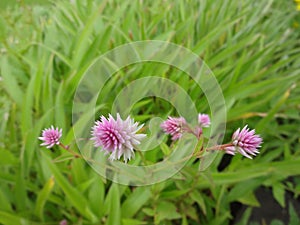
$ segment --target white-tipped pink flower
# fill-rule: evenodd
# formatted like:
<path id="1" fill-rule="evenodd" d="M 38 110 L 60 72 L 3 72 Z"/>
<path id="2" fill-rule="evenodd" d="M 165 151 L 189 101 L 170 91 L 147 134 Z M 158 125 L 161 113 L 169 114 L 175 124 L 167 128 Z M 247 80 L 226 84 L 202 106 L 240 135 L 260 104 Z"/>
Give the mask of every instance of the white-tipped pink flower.
<path id="1" fill-rule="evenodd" d="M 46 148 L 50 148 L 54 146 L 55 145 L 59 145 L 60 143 L 60 139 L 62 135 L 62 129 L 56 128 L 55 129 L 52 125 L 51 127 L 42 131 L 42 136 L 37 139 L 39 139 L 43 141 L 44 142 L 40 145 L 42 146 L 46 146 Z"/>
<path id="2" fill-rule="evenodd" d="M 122 155 L 125 162 L 131 159 L 134 155 L 134 149 L 146 135 L 144 134 L 136 134 L 144 125 L 140 125 L 128 116 L 126 120 L 122 120 L 118 113 L 116 121 L 110 114 L 108 119 L 101 115 L 101 121 L 96 121 L 94 126 L 92 128 L 92 136 L 91 140 L 94 140 L 94 147 L 102 147 L 102 149 L 106 154 L 110 154 L 110 159 L 113 160 L 120 159 Z"/>
<path id="3" fill-rule="evenodd" d="M 232 146 L 229 146 L 225 148 L 226 153 L 233 155 L 237 152 L 248 158 L 252 159 L 251 155 L 252 156 L 257 156 L 255 155 L 259 153 L 259 148 L 261 147 L 262 139 L 259 135 L 255 134 L 255 130 L 250 130 L 246 125 L 241 131 L 239 127 L 239 129 L 235 131 L 232 137 Z"/>
<path id="4" fill-rule="evenodd" d="M 163 129 L 165 133 L 169 134 L 172 136 L 172 140 L 176 140 L 182 137 L 183 132 L 186 125 L 186 120 L 182 117 L 174 118 L 176 117 L 170 117 L 169 115 L 168 119 L 161 124 L 161 128 Z"/>
<path id="5" fill-rule="evenodd" d="M 209 127 L 210 125 L 211 124 L 209 115 L 205 114 L 200 114 L 202 113 L 198 114 L 198 122 L 201 128 L 202 127 Z"/>

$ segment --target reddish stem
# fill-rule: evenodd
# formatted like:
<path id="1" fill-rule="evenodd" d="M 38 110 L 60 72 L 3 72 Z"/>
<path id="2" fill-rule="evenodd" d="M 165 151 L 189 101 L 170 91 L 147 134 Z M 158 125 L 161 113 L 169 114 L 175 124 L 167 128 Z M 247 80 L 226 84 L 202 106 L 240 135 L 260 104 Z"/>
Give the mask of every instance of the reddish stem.
<path id="1" fill-rule="evenodd" d="M 81 158 L 81 156 L 72 150 L 70 148 L 68 145 L 65 145 L 61 143 L 58 145 L 67 151 L 71 154 L 76 158 Z"/>
<path id="2" fill-rule="evenodd" d="M 209 151 L 214 150 L 223 150 L 227 147 L 233 146 L 232 143 L 228 143 L 228 144 L 219 145 L 213 146 L 209 148 L 207 148 L 205 149 Z"/>

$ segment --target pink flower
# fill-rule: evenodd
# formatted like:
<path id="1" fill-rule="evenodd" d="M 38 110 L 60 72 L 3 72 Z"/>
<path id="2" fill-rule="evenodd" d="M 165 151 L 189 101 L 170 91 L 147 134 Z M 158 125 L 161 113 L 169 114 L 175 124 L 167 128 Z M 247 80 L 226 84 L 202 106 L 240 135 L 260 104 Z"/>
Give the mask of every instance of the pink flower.
<path id="1" fill-rule="evenodd" d="M 168 119 L 161 124 L 161 128 L 163 129 L 165 133 L 169 134 L 172 136 L 172 140 L 176 140 L 182 137 L 182 134 L 184 130 L 184 126 L 186 126 L 186 120 L 182 117 L 174 118 L 176 117 L 170 117 L 169 115 Z"/>
<path id="2" fill-rule="evenodd" d="M 203 133 L 203 132 L 202 128 L 197 126 L 194 130 L 193 134 L 198 138 L 200 138 Z"/>
<path id="3" fill-rule="evenodd" d="M 202 127 L 209 127 L 210 125 L 211 124 L 209 115 L 205 114 L 200 114 L 202 113 L 198 114 L 198 122 L 201 128 Z"/>
<path id="4" fill-rule="evenodd" d="M 255 134 L 255 130 L 248 130 L 250 129 L 246 125 L 240 132 L 240 128 L 234 132 L 233 136 L 232 137 L 232 146 L 229 146 L 225 148 L 226 153 L 233 155 L 237 152 L 238 152 L 248 158 L 252 159 L 251 155 L 252 156 L 257 156 L 255 155 L 259 153 L 258 147 L 259 149 L 261 147 L 262 139 L 260 136 Z"/>
<path id="5" fill-rule="evenodd" d="M 54 146 L 55 145 L 59 145 L 60 143 L 60 139 L 62 135 L 62 129 L 59 130 L 59 128 L 54 128 L 52 125 L 51 127 L 42 131 L 42 136 L 37 139 L 39 139 L 43 141 L 44 142 L 40 145 L 42 146 L 46 146 L 46 148 L 50 148 Z"/>
<path id="6" fill-rule="evenodd" d="M 60 221 L 59 225 L 67 225 L 68 223 L 69 222 L 65 219 L 64 219 Z"/>
<path id="7" fill-rule="evenodd" d="M 126 162 L 132 158 L 130 157 L 134 157 L 134 153 L 133 149 L 138 145 L 139 145 L 141 140 L 147 135 L 143 134 L 136 134 L 137 131 L 141 129 L 143 125 L 138 126 L 138 123 L 136 122 L 128 116 L 126 120 L 122 120 L 118 113 L 116 121 L 110 114 L 108 119 L 101 115 L 101 121 L 96 121 L 94 126 L 92 128 L 92 136 L 91 140 L 94 140 L 94 147 L 102 147 L 102 149 L 106 154 L 110 154 L 110 159 L 113 160 L 120 159 L 122 155 L 125 162 Z"/>

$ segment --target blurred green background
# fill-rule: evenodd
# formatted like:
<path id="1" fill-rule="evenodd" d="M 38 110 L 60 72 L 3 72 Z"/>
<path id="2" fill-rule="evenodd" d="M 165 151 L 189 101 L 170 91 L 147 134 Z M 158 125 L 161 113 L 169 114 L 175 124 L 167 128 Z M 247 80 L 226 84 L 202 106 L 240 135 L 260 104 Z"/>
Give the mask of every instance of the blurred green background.
<path id="1" fill-rule="evenodd" d="M 17 5 L 43 5 L 51 3 L 49 2 L 51 1 L 43 0 L 4 0 L 0 1 L 0 6 L 1 10 L 4 10 L 8 8 L 9 7 L 15 7 Z"/>
<path id="2" fill-rule="evenodd" d="M 23 224 L 58 224 L 64 220 L 69 224 L 125 224 L 217 224 L 285 224 L 300 225 L 299 203 L 300 185 L 300 114 L 300 48 L 299 13 L 296 9 L 296 3 L 291 0 L 262 1 L 238 0 L 135 1 L 123 0 L 101 1 L 78 0 L 73 2 L 67 1 L 54 1 L 45 4 L 46 1 L 1 1 L 0 32 L 0 224 L 10 225 Z M 227 128 L 224 142 L 229 141 L 234 130 L 247 124 L 263 137 L 264 141 L 260 154 L 252 161 L 237 155 L 233 157 L 220 153 L 206 171 L 198 171 L 199 161 L 192 160 L 174 177 L 164 182 L 143 187 L 135 187 L 119 185 L 100 177 L 83 159 L 70 159 L 70 154 L 56 147 L 51 150 L 40 148 L 38 138 L 42 129 L 51 125 L 62 127 L 64 132 L 62 141 L 77 151 L 72 128 L 85 123 L 72 124 L 72 103 L 76 87 L 88 66 L 100 55 L 119 45 L 139 40 L 162 40 L 176 43 L 190 49 L 205 61 L 214 73 L 223 91 L 227 110 Z M 174 69 L 157 63 L 148 63 L 144 65 L 133 65 L 118 71 L 101 92 L 95 117 L 110 113 L 114 98 L 128 83 L 149 74 L 158 74 L 179 84 L 191 97 L 200 112 L 210 113 L 205 96 L 192 79 Z M 147 127 L 150 119 L 157 116 L 165 118 L 169 115 L 176 115 L 176 110 L 162 99 L 146 98 L 133 107 L 131 115 Z M 165 142 L 143 156 L 143 163 L 151 163 L 165 159 L 172 151 L 165 136 Z M 82 117 L 86 118 L 90 112 L 84 111 L 88 106 L 82 105 Z M 136 155 L 136 162 L 141 161 L 140 155 Z"/>

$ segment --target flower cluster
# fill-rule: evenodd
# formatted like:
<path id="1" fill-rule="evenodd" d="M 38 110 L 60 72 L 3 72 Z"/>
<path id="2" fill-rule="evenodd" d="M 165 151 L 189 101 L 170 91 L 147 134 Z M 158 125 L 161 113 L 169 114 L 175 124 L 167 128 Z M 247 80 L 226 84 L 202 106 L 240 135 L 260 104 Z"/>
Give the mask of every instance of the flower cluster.
<path id="1" fill-rule="evenodd" d="M 103 116 L 100 117 L 100 120 L 96 121 L 94 125 L 91 129 L 91 139 L 96 148 L 100 147 L 103 152 L 110 155 L 109 160 L 119 160 L 123 157 L 125 163 L 132 158 L 134 158 L 134 151 L 146 135 L 139 132 L 143 126 L 136 122 L 129 116 L 124 121 L 118 113 L 115 119 L 111 114 L 107 118 Z M 258 154 L 262 143 L 262 138 L 258 135 L 246 125 L 243 129 L 238 128 L 233 134 L 231 142 L 226 144 L 216 146 L 206 149 L 209 150 L 221 150 L 228 154 L 234 155 L 239 153 L 246 157 L 251 159 Z M 181 138 L 184 133 L 190 133 L 194 135 L 199 139 L 203 133 L 202 129 L 209 127 L 211 123 L 209 115 L 205 114 L 198 114 L 198 123 L 196 127 L 191 128 L 183 117 L 172 117 L 170 116 L 160 125 L 165 133 L 171 135 L 171 139 L 175 141 Z M 76 157 L 80 156 L 59 141 L 62 135 L 62 129 L 51 127 L 42 131 L 42 136 L 38 138 L 44 142 L 40 145 L 51 149 L 55 145 L 59 145 L 71 153 Z"/>
<path id="2" fill-rule="evenodd" d="M 103 116 L 101 117 L 101 121 L 96 121 L 92 129 L 92 136 L 91 140 L 94 140 L 94 147 L 102 147 L 102 149 L 106 154 L 110 154 L 110 159 L 113 160 L 119 159 L 123 156 L 124 161 L 130 160 L 134 155 L 133 149 L 138 145 L 139 145 L 141 140 L 147 135 L 143 134 L 136 134 L 144 125 L 140 125 L 128 116 L 126 120 L 122 120 L 118 113 L 116 121 L 110 114 L 108 119 Z"/>
<path id="3" fill-rule="evenodd" d="M 248 158 L 252 159 L 252 156 L 256 156 L 259 152 L 259 148 L 261 147 L 262 139 L 259 135 L 255 134 L 255 130 L 250 130 L 247 125 L 241 130 L 239 127 L 233 134 L 231 143 L 226 144 L 218 146 L 210 150 L 224 150 L 228 154 L 235 155 L 237 152 Z M 211 123 L 208 114 L 198 114 L 198 125 L 195 129 L 190 128 L 183 117 L 176 118 L 172 117 L 167 117 L 169 118 L 160 125 L 166 134 L 170 134 L 172 136 L 172 140 L 176 140 L 182 137 L 183 133 L 185 132 L 194 134 L 198 139 L 202 133 L 202 128 L 209 127 Z"/>
<path id="4" fill-rule="evenodd" d="M 201 128 L 202 127 L 209 127 L 210 125 L 211 124 L 209 115 L 205 114 L 200 114 L 202 113 L 198 114 L 198 122 Z"/>
<path id="5" fill-rule="evenodd" d="M 62 135 L 62 129 L 56 128 L 55 129 L 52 125 L 51 127 L 42 131 L 42 136 L 38 138 L 44 142 L 40 145 L 42 146 L 46 146 L 46 148 L 51 148 L 55 145 L 59 145 L 60 143 L 60 139 Z"/>
<path id="6" fill-rule="evenodd" d="M 110 155 L 109 159 L 114 160 L 118 160 L 123 156 L 124 161 L 126 162 L 134 157 L 134 150 L 141 142 L 141 141 L 146 135 L 137 133 L 144 125 L 140 125 L 128 116 L 126 120 L 122 120 L 118 113 L 116 119 L 114 119 L 111 114 L 107 119 L 103 116 L 100 117 L 100 121 L 96 121 L 94 127 L 93 125 L 91 133 L 92 137 L 91 139 L 94 143 L 94 147 L 101 147 L 101 150 Z M 62 135 L 62 129 L 51 127 L 47 129 L 42 132 L 42 136 L 38 138 L 44 142 L 40 146 L 47 146 L 47 148 L 51 148 L 55 145 L 60 145 L 67 150 L 76 156 L 68 147 L 61 144 L 60 139 Z"/>
<path id="7" fill-rule="evenodd" d="M 184 132 L 193 134 L 198 138 L 200 137 L 203 132 L 202 133 L 202 128 L 205 128 L 210 126 L 210 119 L 209 115 L 205 114 L 198 114 L 198 125 L 193 129 L 189 127 L 184 117 L 173 117 L 169 116 L 168 119 L 161 124 L 161 127 L 166 134 L 170 134 L 172 136 L 172 140 L 176 140 L 181 138 Z"/>
<path id="8" fill-rule="evenodd" d="M 161 124 L 161 128 L 163 129 L 165 133 L 169 134 L 172 136 L 172 140 L 176 140 L 182 137 L 183 132 L 186 125 L 186 120 L 182 117 L 177 118 L 168 116 L 168 119 Z"/>
<path id="9" fill-rule="evenodd" d="M 241 131 L 239 127 L 233 134 L 232 137 L 232 141 L 230 146 L 226 147 L 225 148 L 226 153 L 233 155 L 238 152 L 244 156 L 248 158 L 252 159 L 251 155 L 254 156 L 259 153 L 258 149 L 261 147 L 262 139 L 259 135 L 255 134 L 255 130 L 250 130 L 246 125 Z"/>

